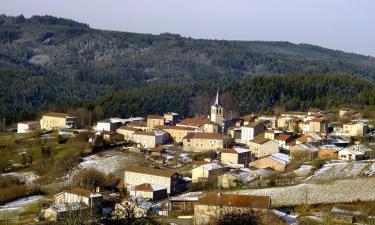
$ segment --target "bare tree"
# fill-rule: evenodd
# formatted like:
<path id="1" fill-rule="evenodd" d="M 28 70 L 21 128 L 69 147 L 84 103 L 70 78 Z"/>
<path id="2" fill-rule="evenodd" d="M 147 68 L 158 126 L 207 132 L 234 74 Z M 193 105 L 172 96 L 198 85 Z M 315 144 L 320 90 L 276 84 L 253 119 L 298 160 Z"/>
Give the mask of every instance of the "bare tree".
<path id="1" fill-rule="evenodd" d="M 58 221 L 56 225 L 93 225 L 99 224 L 100 219 L 98 215 L 98 211 L 93 208 L 90 208 L 82 204 L 76 204 L 72 205 L 67 205 L 67 212 L 62 215 L 59 216 Z"/>
<path id="2" fill-rule="evenodd" d="M 234 224 L 239 225 L 256 225 L 260 224 L 260 220 L 258 216 L 254 211 L 250 210 L 229 209 L 227 209 L 222 212 L 216 219 L 212 220 L 210 224 L 213 225 L 230 225 Z"/>
<path id="3" fill-rule="evenodd" d="M 107 223 L 105 224 L 111 224 L 118 225 L 116 224 L 133 225 L 160 225 L 160 223 L 151 212 L 145 209 L 140 208 L 137 204 L 129 201 L 125 201 L 116 205 L 115 215 L 113 219 L 112 219 Z"/>

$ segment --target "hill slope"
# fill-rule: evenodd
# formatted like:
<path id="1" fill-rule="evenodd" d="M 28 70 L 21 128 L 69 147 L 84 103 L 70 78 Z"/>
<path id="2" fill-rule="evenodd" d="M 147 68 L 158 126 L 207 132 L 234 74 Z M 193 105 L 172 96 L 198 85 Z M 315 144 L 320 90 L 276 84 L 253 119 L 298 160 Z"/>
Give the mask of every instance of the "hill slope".
<path id="1" fill-rule="evenodd" d="M 29 18 L 0 16 L 0 116 L 7 116 L 9 121 L 31 118 L 36 112 L 58 105 L 70 105 L 118 91 L 136 87 L 158 84 L 209 81 L 225 87 L 235 81 L 244 80 L 253 75 L 269 75 L 329 73 L 349 74 L 361 77 L 371 81 L 375 81 L 375 58 L 335 51 L 306 44 L 298 45 L 286 42 L 219 41 L 215 40 L 196 40 L 171 34 L 154 35 L 107 31 L 92 29 L 86 25 L 74 21 L 47 16 L 36 16 Z"/>

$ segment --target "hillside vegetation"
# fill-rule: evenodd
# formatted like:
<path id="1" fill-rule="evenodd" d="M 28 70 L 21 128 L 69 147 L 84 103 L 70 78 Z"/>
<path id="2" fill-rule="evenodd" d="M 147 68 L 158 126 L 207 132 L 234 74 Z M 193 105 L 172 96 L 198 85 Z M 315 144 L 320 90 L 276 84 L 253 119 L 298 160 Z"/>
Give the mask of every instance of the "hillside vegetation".
<path id="1" fill-rule="evenodd" d="M 142 95 L 129 97 L 137 101 L 143 98 L 144 105 L 141 112 L 152 111 L 162 111 L 158 105 L 167 102 L 166 108 L 192 114 L 194 110 L 185 109 L 187 98 L 212 95 L 217 87 L 233 90 L 233 96 L 238 100 L 238 110 L 242 112 L 251 109 L 264 109 L 270 107 L 273 103 L 293 101 L 296 108 L 314 104 L 323 105 L 313 98 L 299 99 L 296 92 L 281 95 L 280 88 L 269 86 L 281 80 L 272 80 L 280 75 L 295 74 L 309 75 L 316 74 L 348 74 L 346 85 L 353 85 L 354 91 L 350 88 L 337 97 L 334 103 L 347 103 L 342 101 L 347 98 L 353 104 L 357 85 L 349 82 L 355 76 L 373 82 L 375 78 L 375 58 L 336 51 L 305 44 L 294 44 L 285 42 L 235 41 L 205 40 L 186 38 L 172 34 L 155 35 L 108 31 L 92 29 L 88 26 L 74 21 L 48 16 L 34 16 L 30 18 L 0 16 L 0 117 L 6 117 L 8 123 L 34 117 L 38 112 L 53 108 L 66 109 L 73 105 L 93 100 L 100 96 L 113 95 L 119 103 L 109 97 L 99 98 L 97 110 L 104 115 L 115 113 L 123 115 L 133 114 L 138 107 L 127 103 L 127 108 L 122 107 L 119 95 Z M 168 93 L 173 93 L 174 101 L 152 102 L 143 95 L 144 91 L 152 93 L 152 89 L 157 95 L 152 100 L 159 96 L 173 98 Z M 265 100 L 267 95 L 262 97 L 253 93 L 263 89 L 273 90 L 274 99 Z M 251 79 L 257 75 L 272 75 L 260 86 L 250 86 L 259 78 Z M 320 80 L 313 79 L 321 89 L 326 89 Z M 252 90 L 248 97 L 238 90 Z M 113 109 L 107 109 L 102 105 L 117 106 Z M 337 91 L 332 88 L 330 93 L 334 95 Z M 109 99 L 110 103 L 101 102 Z M 112 94 L 119 90 L 120 94 Z"/>

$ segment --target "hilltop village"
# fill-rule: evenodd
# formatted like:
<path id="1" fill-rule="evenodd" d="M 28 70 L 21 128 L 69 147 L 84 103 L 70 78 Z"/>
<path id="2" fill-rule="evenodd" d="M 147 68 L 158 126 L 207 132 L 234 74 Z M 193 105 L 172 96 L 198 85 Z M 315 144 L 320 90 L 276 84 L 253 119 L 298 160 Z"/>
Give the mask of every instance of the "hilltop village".
<path id="1" fill-rule="evenodd" d="M 263 224 L 303 224 L 303 221 L 310 220 L 319 224 L 328 217 L 339 224 L 371 220 L 375 214 L 362 209 L 363 204 L 349 205 L 356 201 L 368 202 L 375 201 L 374 182 L 371 178 L 375 172 L 373 144 L 368 141 L 374 134 L 374 128 L 361 112 L 348 108 L 329 110 L 312 108 L 305 112 L 284 112 L 277 115 L 250 114 L 235 118 L 227 118 L 218 92 L 207 116 L 183 118 L 177 113 L 167 112 L 163 115 L 148 115 L 146 119 L 142 117 L 120 118 L 114 117 L 99 121 L 89 129 L 77 129 L 77 118 L 64 113 L 54 112 L 45 113 L 40 120 L 17 123 L 16 144 L 37 140 L 42 144 L 40 156 L 60 154 L 58 149 L 74 144 L 73 140 L 80 138 L 74 148 L 80 152 L 78 164 L 62 173 L 62 178 L 40 185 L 41 191 L 50 202 L 37 211 L 35 221 L 40 222 L 56 222 L 68 219 L 70 212 L 95 209 L 95 215 L 102 220 L 110 220 L 114 218 L 127 219 L 130 207 L 134 217 L 142 221 L 151 217 L 160 222 L 172 224 L 208 224 L 235 210 L 259 214 Z M 30 170 L 37 160 L 28 155 L 28 147 L 35 148 L 33 144 L 25 144 L 25 149 L 21 152 L 23 163 L 8 163 L 3 175 L 32 174 L 32 179 L 25 179 L 30 184 L 42 179 L 38 173 Z M 74 185 L 73 180 L 82 175 L 81 170 L 92 170 L 104 174 L 104 178 L 85 186 L 84 178 L 79 185 Z M 325 208 L 309 214 L 304 213 L 300 206 L 325 204 Z M 45 186 L 51 189 L 52 182 L 54 191 L 44 191 Z M 51 144 L 57 139 L 57 147 Z"/>

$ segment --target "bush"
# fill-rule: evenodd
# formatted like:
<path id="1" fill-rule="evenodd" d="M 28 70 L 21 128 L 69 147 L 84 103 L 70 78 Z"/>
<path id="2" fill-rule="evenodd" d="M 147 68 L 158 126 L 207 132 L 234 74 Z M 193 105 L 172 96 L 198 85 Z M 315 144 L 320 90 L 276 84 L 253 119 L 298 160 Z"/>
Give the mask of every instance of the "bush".
<path id="1" fill-rule="evenodd" d="M 82 170 L 77 174 L 73 177 L 73 184 L 74 186 L 90 190 L 93 190 L 99 185 L 103 182 L 105 181 L 105 175 L 101 172 L 93 168 L 88 168 L 90 169 L 84 169 Z"/>

